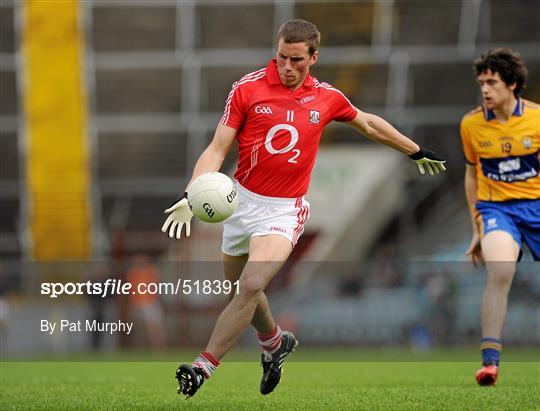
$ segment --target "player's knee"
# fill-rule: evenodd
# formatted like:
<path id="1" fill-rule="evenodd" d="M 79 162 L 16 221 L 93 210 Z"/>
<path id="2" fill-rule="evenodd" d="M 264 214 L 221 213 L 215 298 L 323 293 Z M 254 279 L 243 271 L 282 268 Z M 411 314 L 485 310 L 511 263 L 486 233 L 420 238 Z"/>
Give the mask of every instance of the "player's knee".
<path id="1" fill-rule="evenodd" d="M 498 262 L 496 263 L 492 263 L 487 265 L 488 277 L 488 282 L 495 286 L 504 287 L 510 287 L 515 273 L 515 264 L 511 262 Z"/>
<path id="2" fill-rule="evenodd" d="M 248 276 L 244 278 L 241 278 L 239 284 L 239 295 L 249 298 L 257 298 L 263 292 L 265 285 L 261 279 L 256 276 Z"/>

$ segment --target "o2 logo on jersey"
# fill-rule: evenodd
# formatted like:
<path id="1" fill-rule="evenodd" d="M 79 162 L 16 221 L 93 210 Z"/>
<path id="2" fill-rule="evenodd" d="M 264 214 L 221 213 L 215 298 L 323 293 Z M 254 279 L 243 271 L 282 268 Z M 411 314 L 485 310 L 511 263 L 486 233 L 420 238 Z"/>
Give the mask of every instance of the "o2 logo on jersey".
<path id="1" fill-rule="evenodd" d="M 269 153 L 274 154 L 282 154 L 287 153 L 292 151 L 294 153 L 292 157 L 288 159 L 288 162 L 296 164 L 297 163 L 297 159 L 300 154 L 300 149 L 293 149 L 298 141 L 299 134 L 296 128 L 289 124 L 279 124 L 272 127 L 268 132 L 266 136 L 265 143 L 265 147 Z M 290 141 L 288 145 L 278 150 L 274 148 L 272 144 L 272 140 L 276 134 L 282 130 L 287 130 L 290 134 Z"/>

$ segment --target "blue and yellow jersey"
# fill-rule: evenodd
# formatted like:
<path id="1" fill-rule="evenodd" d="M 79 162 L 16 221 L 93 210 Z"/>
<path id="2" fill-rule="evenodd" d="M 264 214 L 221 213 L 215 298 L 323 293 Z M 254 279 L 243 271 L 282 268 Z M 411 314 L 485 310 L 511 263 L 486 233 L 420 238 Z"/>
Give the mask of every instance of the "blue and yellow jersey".
<path id="1" fill-rule="evenodd" d="M 498 121 L 491 110 L 480 107 L 465 115 L 461 122 L 461 137 L 466 160 L 470 165 L 475 165 L 478 184 L 477 195 L 479 201 L 503 201 L 521 199 L 540 199 L 540 178 L 539 174 L 540 166 L 540 105 L 523 99 L 518 99 L 516 107 L 511 117 L 505 125 Z"/>

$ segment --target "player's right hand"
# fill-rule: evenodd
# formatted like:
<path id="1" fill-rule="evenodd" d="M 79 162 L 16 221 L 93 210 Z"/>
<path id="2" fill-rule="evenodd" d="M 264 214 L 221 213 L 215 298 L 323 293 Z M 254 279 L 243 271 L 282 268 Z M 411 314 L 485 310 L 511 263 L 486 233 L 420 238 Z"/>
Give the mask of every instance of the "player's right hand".
<path id="1" fill-rule="evenodd" d="M 466 253 L 470 258 L 475 268 L 479 264 L 484 265 L 484 260 L 482 254 L 481 245 L 481 241 L 480 236 L 478 232 L 474 232 L 469 246 Z"/>
<path id="2" fill-rule="evenodd" d="M 169 208 L 164 211 L 164 213 L 169 214 L 165 222 L 162 227 L 162 232 L 168 232 L 169 237 L 172 238 L 180 239 L 183 226 L 185 223 L 186 228 L 185 233 L 188 238 L 190 235 L 190 222 L 193 216 L 193 214 L 190 208 L 187 198 L 187 191 L 181 199 Z"/>

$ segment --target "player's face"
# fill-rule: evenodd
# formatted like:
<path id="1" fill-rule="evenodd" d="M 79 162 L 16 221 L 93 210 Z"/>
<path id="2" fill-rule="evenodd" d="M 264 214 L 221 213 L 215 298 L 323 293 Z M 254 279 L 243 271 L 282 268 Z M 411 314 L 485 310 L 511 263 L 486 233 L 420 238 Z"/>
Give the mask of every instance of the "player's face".
<path id="1" fill-rule="evenodd" d="M 513 92 L 516 86 L 516 84 L 508 85 L 501 79 L 500 74 L 496 72 L 494 73 L 490 70 L 488 70 L 477 77 L 477 80 L 481 90 L 484 103 L 487 108 L 493 110 L 501 107 L 509 100 L 513 99 Z"/>
<path id="2" fill-rule="evenodd" d="M 309 71 L 310 66 L 316 63 L 318 56 L 317 50 L 312 56 L 309 53 L 309 48 L 308 44 L 304 42 L 296 43 L 285 43 L 283 39 L 279 39 L 278 48 L 276 55 L 277 65 L 278 71 L 282 84 L 291 89 L 295 90 L 301 86 Z"/>

